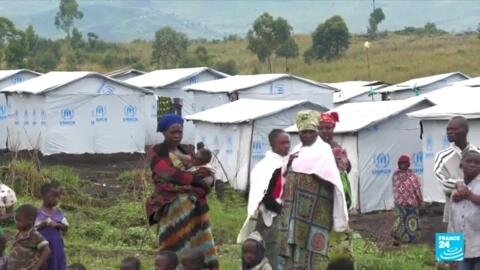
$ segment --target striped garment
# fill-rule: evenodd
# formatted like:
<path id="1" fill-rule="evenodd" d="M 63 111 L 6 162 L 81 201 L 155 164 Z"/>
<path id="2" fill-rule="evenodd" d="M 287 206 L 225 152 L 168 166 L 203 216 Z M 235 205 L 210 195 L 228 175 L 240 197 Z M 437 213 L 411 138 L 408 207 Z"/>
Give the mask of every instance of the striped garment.
<path id="1" fill-rule="evenodd" d="M 147 210 L 150 216 L 150 220 L 154 219 L 159 225 L 159 251 L 165 251 L 167 250 L 176 252 L 179 255 L 187 249 L 194 248 L 200 248 L 204 251 L 205 257 L 205 267 L 209 269 L 219 269 L 216 250 L 211 232 L 208 213 L 209 209 L 206 197 L 208 187 L 202 185 L 202 177 L 185 171 L 181 162 L 175 162 L 176 160 L 172 153 L 169 153 L 165 145 L 160 144 L 153 147 L 149 152 L 151 161 L 152 176 L 155 182 L 155 193 L 161 196 L 152 196 L 152 198 L 161 197 L 160 205 L 147 201 Z M 150 210 L 154 209 L 154 213 Z"/>
<path id="2" fill-rule="evenodd" d="M 446 223 L 448 220 L 450 205 L 450 195 L 452 191 L 456 188 L 456 182 L 463 181 L 463 172 L 460 166 L 461 159 L 463 154 L 469 151 L 476 151 L 480 152 L 480 149 L 476 147 L 471 144 L 469 144 L 462 150 L 454 144 L 452 143 L 448 148 L 438 152 L 435 158 L 434 163 L 434 172 L 435 176 L 440 183 L 441 187 L 444 192 L 446 196 L 446 200 L 445 204 L 443 221 Z"/>

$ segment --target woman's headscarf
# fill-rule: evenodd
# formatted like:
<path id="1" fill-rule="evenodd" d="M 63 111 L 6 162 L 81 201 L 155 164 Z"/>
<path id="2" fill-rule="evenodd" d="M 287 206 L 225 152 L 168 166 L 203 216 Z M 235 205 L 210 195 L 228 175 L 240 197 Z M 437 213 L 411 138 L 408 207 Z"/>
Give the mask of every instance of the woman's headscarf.
<path id="1" fill-rule="evenodd" d="M 319 121 L 320 122 L 331 124 L 334 126 L 335 126 L 338 121 L 339 123 L 339 116 L 337 112 L 332 112 L 330 113 L 326 112 L 325 112 L 320 114 Z"/>
<path id="2" fill-rule="evenodd" d="M 184 121 L 182 117 L 176 114 L 166 114 L 164 115 L 158 119 L 157 128 L 157 132 L 162 132 L 166 131 L 169 127 L 175 124 L 179 124 L 183 125 Z"/>
<path id="3" fill-rule="evenodd" d="M 262 262 L 262 261 L 265 257 L 265 243 L 262 237 L 259 232 L 255 231 L 249 235 L 245 241 L 255 241 L 256 243 L 256 256 L 255 260 L 254 265 L 247 265 L 242 256 L 242 269 L 244 270 L 255 267 L 256 266 Z"/>
<path id="4" fill-rule="evenodd" d="M 298 112 L 296 118 L 296 123 L 298 131 L 302 131 L 311 130 L 317 131 L 318 129 L 319 122 L 318 121 L 319 117 L 318 112 L 311 110 L 304 110 Z"/>
<path id="5" fill-rule="evenodd" d="M 403 155 L 398 159 L 398 163 L 406 163 L 410 164 L 410 157 L 407 155 Z"/>

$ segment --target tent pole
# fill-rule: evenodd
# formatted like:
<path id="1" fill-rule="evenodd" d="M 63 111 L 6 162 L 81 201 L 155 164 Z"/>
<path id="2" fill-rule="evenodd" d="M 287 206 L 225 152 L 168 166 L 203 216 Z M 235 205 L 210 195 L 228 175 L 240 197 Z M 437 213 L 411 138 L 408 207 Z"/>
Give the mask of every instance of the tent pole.
<path id="1" fill-rule="evenodd" d="M 357 191 L 358 209 L 358 213 L 362 214 L 361 207 L 361 195 L 360 188 L 361 174 L 361 170 L 358 170 L 358 176 Z M 359 145 L 358 141 L 359 133 L 358 131 L 355 137 L 356 143 L 357 167 L 359 167 L 360 160 L 359 157 Z"/>
<path id="2" fill-rule="evenodd" d="M 252 126 L 251 124 L 252 129 L 251 131 L 250 138 L 248 156 L 249 157 L 248 162 L 247 180 L 246 192 L 249 192 L 250 184 L 250 175 L 252 159 L 252 144 L 254 131 L 255 125 L 255 120 L 252 120 Z"/>

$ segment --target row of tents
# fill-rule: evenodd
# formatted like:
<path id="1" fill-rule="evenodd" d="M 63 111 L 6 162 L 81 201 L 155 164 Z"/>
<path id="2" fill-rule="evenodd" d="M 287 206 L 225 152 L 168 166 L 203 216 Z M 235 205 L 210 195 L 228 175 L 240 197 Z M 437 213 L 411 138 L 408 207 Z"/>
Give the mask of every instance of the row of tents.
<path id="1" fill-rule="evenodd" d="M 104 75 L 93 72 L 52 72 L 41 74 L 27 70 L 0 71 L 0 148 L 7 148 L 13 151 L 38 149 L 45 155 L 60 153 L 78 154 L 97 153 L 144 152 L 145 146 L 160 142 L 163 138 L 155 130 L 157 117 L 166 112 L 175 112 L 187 118 L 184 139 L 186 143 L 204 142 L 215 154 L 220 179 L 230 182 L 237 189 L 244 190 L 249 180 L 249 171 L 264 155 L 268 148 L 268 132 L 274 128 L 281 128 L 292 134 L 292 141 L 299 142 L 294 122 L 296 113 L 304 109 L 323 111 L 333 110 L 339 112 L 340 120 L 335 131 L 337 139 L 347 150 L 353 166 L 350 176 L 354 193 L 353 208 L 363 212 L 393 208 L 391 177 L 396 165 L 396 159 L 402 154 L 410 154 L 413 168 L 421 177 L 426 201 L 443 201 L 444 197 L 432 174 L 434 153 L 447 145 L 444 134 L 447 119 L 458 114 L 480 120 L 480 115 L 473 105 L 477 92 L 480 88 L 480 79 L 456 72 L 415 79 L 394 85 L 380 81 L 367 82 L 361 81 L 334 83 L 321 83 L 289 74 L 268 74 L 231 76 L 207 67 L 181 69 L 159 70 L 147 73 L 136 70 L 124 70 Z M 477 130 L 472 124 L 472 137 L 474 144 Z"/>

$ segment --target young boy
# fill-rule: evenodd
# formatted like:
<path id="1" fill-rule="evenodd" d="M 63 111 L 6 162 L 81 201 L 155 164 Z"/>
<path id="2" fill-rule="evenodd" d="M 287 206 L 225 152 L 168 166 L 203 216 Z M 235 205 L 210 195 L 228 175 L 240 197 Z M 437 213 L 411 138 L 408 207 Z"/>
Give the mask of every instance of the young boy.
<path id="1" fill-rule="evenodd" d="M 255 232 L 251 233 L 244 242 L 242 248 L 242 270 L 273 270 L 268 260 L 265 256 L 265 243 L 259 232 L 255 231 Z"/>
<path id="2" fill-rule="evenodd" d="M 204 266 L 205 257 L 203 252 L 201 249 L 197 248 L 192 248 L 194 249 L 189 249 L 184 252 L 181 257 L 182 270 L 201 270 L 205 269 Z"/>
<path id="3" fill-rule="evenodd" d="M 124 259 L 123 259 L 120 266 L 120 270 L 140 270 L 141 266 L 141 263 L 139 259 L 134 257 L 128 257 Z"/>
<path id="4" fill-rule="evenodd" d="M 18 231 L 14 238 L 8 263 L 8 270 L 29 269 L 40 269 L 48 259 L 50 252 L 49 244 L 42 235 L 35 230 L 34 225 L 37 215 L 37 210 L 34 206 L 27 204 L 23 204 L 16 210 L 15 221 L 15 225 Z"/>
<path id="5" fill-rule="evenodd" d="M 479 224 L 480 210 L 480 153 L 474 151 L 470 151 L 463 154 L 460 165 L 463 171 L 464 177 L 464 183 L 457 183 L 457 189 L 452 192 L 451 199 L 451 211 L 450 216 L 451 231 L 456 232 L 463 233 L 465 241 L 464 260 L 459 263 L 459 269 L 464 270 L 471 270 L 480 269 L 480 228 Z"/>
<path id="6" fill-rule="evenodd" d="M 176 254 L 174 252 L 170 251 L 163 251 L 159 253 L 158 254 L 155 259 L 155 270 L 174 270 L 177 268 L 178 264 L 178 258 Z"/>

